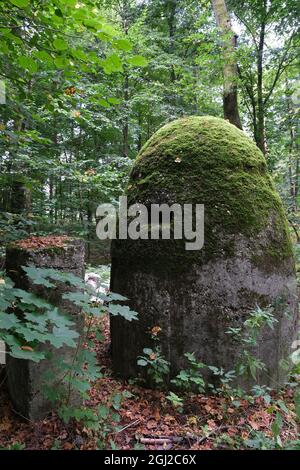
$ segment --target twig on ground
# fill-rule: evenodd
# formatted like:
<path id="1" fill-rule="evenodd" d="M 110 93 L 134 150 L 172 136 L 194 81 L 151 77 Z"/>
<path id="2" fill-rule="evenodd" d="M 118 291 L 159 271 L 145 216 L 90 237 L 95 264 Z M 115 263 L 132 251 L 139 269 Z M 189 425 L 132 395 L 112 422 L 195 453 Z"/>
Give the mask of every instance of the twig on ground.
<path id="1" fill-rule="evenodd" d="M 140 419 L 138 419 L 130 423 L 115 433 L 115 434 L 119 434 L 120 433 L 126 429 L 139 423 L 140 421 Z"/>

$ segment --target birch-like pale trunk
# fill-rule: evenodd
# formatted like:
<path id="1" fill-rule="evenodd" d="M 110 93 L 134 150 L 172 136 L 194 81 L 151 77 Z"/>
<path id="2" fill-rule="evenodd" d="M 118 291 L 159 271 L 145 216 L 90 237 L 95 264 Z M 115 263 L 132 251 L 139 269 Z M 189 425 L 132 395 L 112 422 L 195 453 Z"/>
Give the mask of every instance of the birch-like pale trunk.
<path id="1" fill-rule="evenodd" d="M 242 129 L 242 126 L 239 114 L 238 103 L 237 82 L 238 72 L 235 57 L 236 37 L 233 31 L 229 14 L 227 8 L 225 0 L 211 0 L 211 2 L 216 20 L 217 25 L 221 33 L 223 44 L 223 56 L 224 60 L 223 71 L 223 100 L 224 118 L 228 120 L 238 128 Z"/>

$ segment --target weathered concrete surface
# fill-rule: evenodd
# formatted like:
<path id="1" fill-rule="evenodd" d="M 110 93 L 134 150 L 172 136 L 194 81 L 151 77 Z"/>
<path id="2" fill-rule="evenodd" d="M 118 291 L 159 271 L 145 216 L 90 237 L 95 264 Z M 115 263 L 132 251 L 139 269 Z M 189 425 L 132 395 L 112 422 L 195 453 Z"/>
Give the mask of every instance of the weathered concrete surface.
<path id="1" fill-rule="evenodd" d="M 75 289 L 69 285 L 59 283 L 56 288 L 47 289 L 43 286 L 34 285 L 24 272 L 21 267 L 31 265 L 40 268 L 52 268 L 71 273 L 79 277 L 84 278 L 84 241 L 77 239 L 68 239 L 62 247 L 50 247 L 35 249 L 26 249 L 15 246 L 8 247 L 6 255 L 6 273 L 14 282 L 16 287 L 33 293 L 47 301 L 72 317 L 75 325 L 71 327 L 81 335 L 83 331 L 83 320 L 80 310 L 74 304 L 62 299 L 62 294 Z M 42 377 L 45 372 L 52 371 L 53 379 L 53 387 L 61 373 L 54 364 L 58 360 L 63 360 L 70 363 L 74 355 L 75 349 L 65 346 L 57 349 L 50 345 L 40 344 L 39 350 L 52 353 L 55 362 L 45 359 L 37 363 L 30 361 L 17 359 L 7 355 L 7 366 L 8 386 L 10 397 L 15 408 L 21 415 L 32 420 L 37 420 L 42 418 L 53 409 L 53 404 L 47 401 L 44 394 Z M 70 398 L 71 402 L 79 404 L 79 395 L 73 394 Z"/>
<path id="2" fill-rule="evenodd" d="M 188 119 L 169 124 L 155 135 L 141 152 L 132 171 L 127 192 L 129 204 L 140 202 L 148 206 L 152 203 L 205 203 L 205 247 L 199 252 L 185 252 L 183 245 L 173 240 L 115 240 L 112 245 L 111 290 L 130 298 L 129 306 L 139 313 L 139 321 L 130 323 L 117 317 L 111 319 L 113 365 L 116 373 L 124 377 L 135 377 L 141 370 L 137 365 L 137 359 L 145 346 L 151 346 L 147 331 L 158 324 L 162 329 L 161 338 L 162 352 L 171 365 L 171 377 L 186 366 L 183 353 L 194 352 L 199 361 L 228 370 L 234 369 L 240 349 L 226 332 L 228 328 L 240 326 L 256 306 L 265 307 L 273 305 L 277 322 L 273 329 L 263 328 L 258 346 L 252 353 L 266 364 L 267 370 L 258 374 L 258 383 L 278 387 L 284 380 L 286 373 L 279 365 L 280 360 L 287 357 L 297 330 L 298 316 L 295 269 L 285 217 L 280 202 L 267 173 L 263 156 L 244 134 L 223 121 L 213 118 L 192 118 L 192 133 L 185 136 L 191 126 Z M 247 388 L 254 384 L 252 378 L 245 378 L 239 382 Z M 173 168 L 169 157 L 180 156 Z M 175 155 L 170 150 L 170 142 L 176 149 Z M 218 154 L 219 141 L 222 146 L 222 155 Z M 206 377 L 209 381 L 215 381 L 209 373 Z M 195 163 L 190 163 L 189 158 L 193 158 Z M 244 205 L 246 213 L 241 214 Z M 209 148 L 203 146 L 204 140 Z"/>

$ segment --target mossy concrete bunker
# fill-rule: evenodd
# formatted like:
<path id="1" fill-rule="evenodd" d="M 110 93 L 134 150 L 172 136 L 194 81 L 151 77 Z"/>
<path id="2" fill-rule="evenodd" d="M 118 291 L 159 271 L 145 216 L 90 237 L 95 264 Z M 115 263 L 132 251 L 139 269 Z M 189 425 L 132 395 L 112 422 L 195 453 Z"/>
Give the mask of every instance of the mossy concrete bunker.
<path id="1" fill-rule="evenodd" d="M 172 377 L 185 365 L 184 353 L 194 352 L 197 358 L 206 364 L 232 371 L 238 358 L 239 348 L 227 332 L 229 328 L 241 326 L 256 306 L 263 308 L 271 305 L 277 321 L 273 329 L 264 328 L 254 354 L 266 364 L 266 370 L 259 373 L 258 382 L 276 387 L 284 381 L 285 371 L 279 367 L 280 361 L 288 356 L 296 332 L 298 319 L 295 272 L 291 242 L 284 210 L 268 173 L 265 158 L 249 137 L 226 121 L 213 117 L 187 117 L 167 124 L 154 134 L 141 150 L 135 161 L 126 191 L 129 204 L 142 203 L 148 207 L 152 204 L 204 204 L 204 245 L 201 250 L 187 251 L 183 240 L 115 240 L 112 244 L 112 264 L 111 289 L 129 298 L 129 306 L 139 313 L 139 321 L 128 324 L 122 318 L 113 318 L 111 323 L 113 363 L 115 371 L 124 377 L 138 376 L 137 358 L 149 343 L 149 330 L 154 326 L 162 327 L 161 340 L 162 352 L 171 365 L 170 372 Z"/>

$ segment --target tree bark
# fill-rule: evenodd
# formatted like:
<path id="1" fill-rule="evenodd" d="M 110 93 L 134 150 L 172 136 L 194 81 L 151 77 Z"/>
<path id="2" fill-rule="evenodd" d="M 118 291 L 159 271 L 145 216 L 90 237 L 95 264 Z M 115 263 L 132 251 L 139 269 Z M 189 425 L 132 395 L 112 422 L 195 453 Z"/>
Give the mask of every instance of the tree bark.
<path id="1" fill-rule="evenodd" d="M 169 39 L 169 54 L 174 54 L 175 48 L 175 28 L 176 12 L 177 0 L 172 0 L 167 2 L 168 17 Z M 170 75 L 170 79 L 173 84 L 176 80 L 175 70 L 173 64 L 171 64 Z"/>
<path id="2" fill-rule="evenodd" d="M 265 32 L 266 25 L 265 21 L 266 7 L 266 1 L 264 0 L 264 10 L 262 19 L 260 32 L 258 49 L 257 68 L 257 107 L 258 111 L 257 114 L 257 126 L 255 138 L 257 145 L 264 154 L 266 154 L 265 124 L 265 114 L 263 94 L 263 56 L 264 52 Z"/>
<path id="3" fill-rule="evenodd" d="M 237 36 L 233 33 L 230 19 L 225 0 L 211 0 L 211 2 L 215 16 L 217 25 L 221 33 L 223 41 L 223 55 L 224 59 L 223 74 L 223 78 L 224 82 L 223 87 L 223 102 L 224 118 L 240 129 L 242 129 L 241 119 L 239 114 L 238 103 L 237 78 L 238 78 L 237 67 L 234 55 Z"/>
<path id="4" fill-rule="evenodd" d="M 122 153 L 123 157 L 127 158 L 129 154 L 129 111 L 128 107 L 129 97 L 129 78 L 127 70 L 125 70 L 124 75 L 124 89 L 123 93 L 124 103 L 124 122 L 122 131 L 123 137 L 123 144 Z"/>
<path id="5" fill-rule="evenodd" d="M 12 179 L 11 188 L 10 212 L 20 215 L 24 215 L 28 216 L 31 211 L 31 194 L 30 190 L 26 186 L 25 181 L 27 173 L 26 165 L 22 164 L 18 164 L 18 169 L 14 163 L 14 158 L 19 150 L 19 146 L 11 152 L 12 170 L 13 168 L 14 174 Z M 17 131 L 25 131 L 26 126 L 24 121 L 14 121 L 14 129 Z"/>

